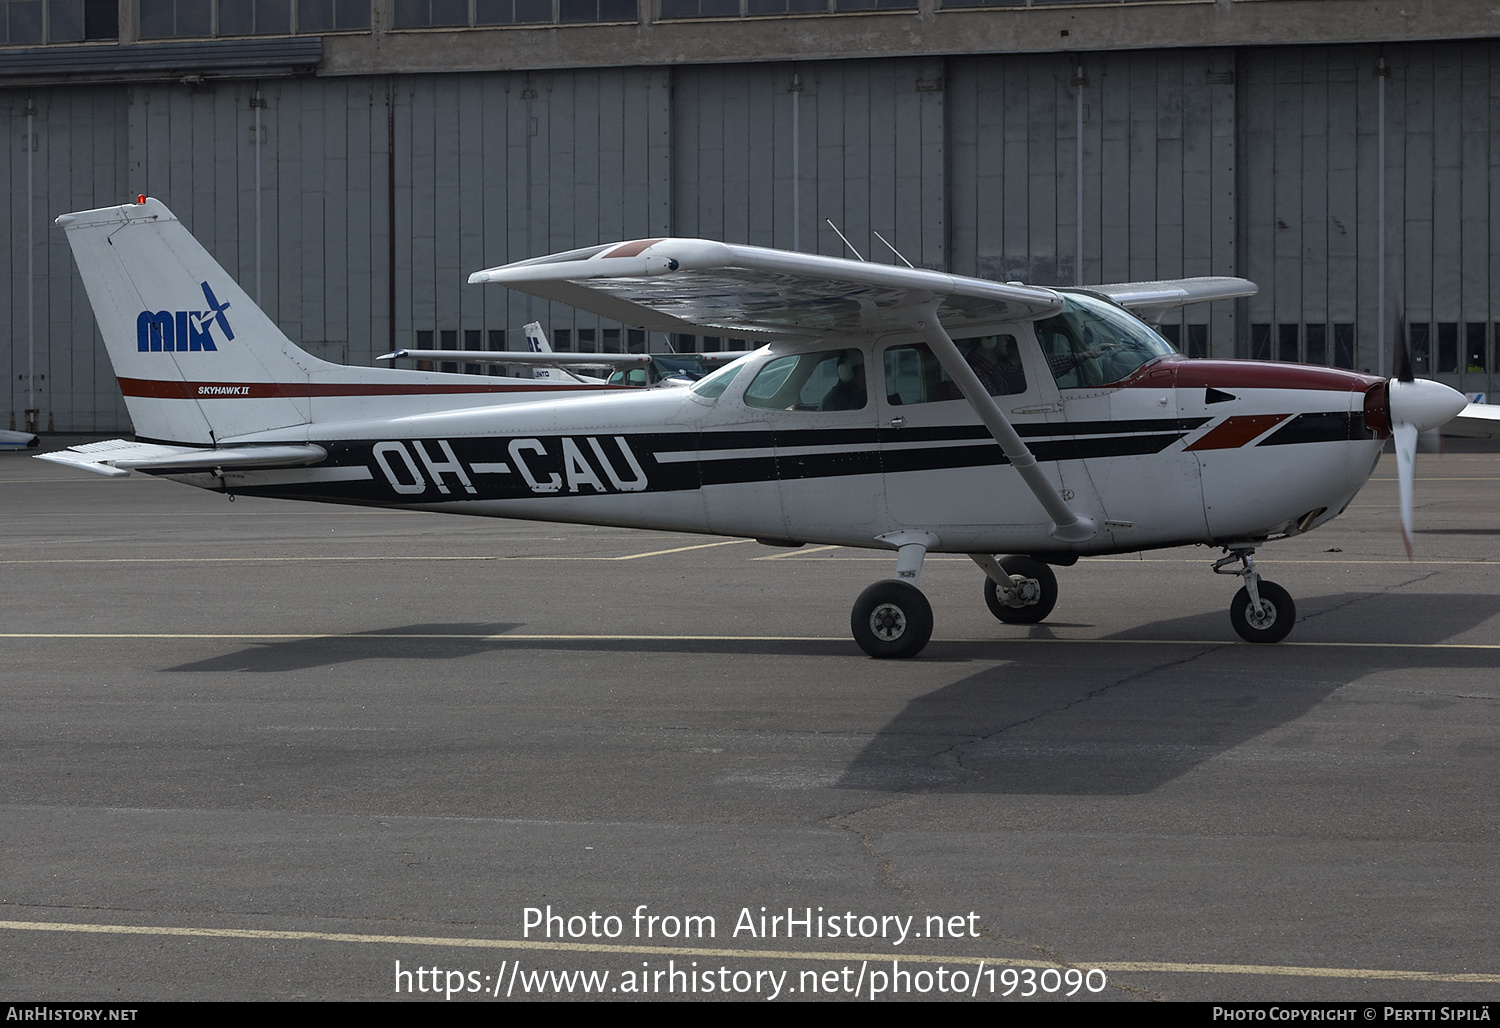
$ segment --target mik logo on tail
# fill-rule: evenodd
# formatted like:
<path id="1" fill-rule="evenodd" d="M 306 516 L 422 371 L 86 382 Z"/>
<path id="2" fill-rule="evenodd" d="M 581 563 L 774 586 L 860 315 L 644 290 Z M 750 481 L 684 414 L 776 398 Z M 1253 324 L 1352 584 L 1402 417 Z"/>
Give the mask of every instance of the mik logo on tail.
<path id="1" fill-rule="evenodd" d="M 138 352 L 218 351 L 210 330 L 216 322 L 226 342 L 234 340 L 234 334 L 224 313 L 231 304 L 217 300 L 208 283 L 204 281 L 201 285 L 209 309 L 205 311 L 142 311 L 137 318 Z"/>

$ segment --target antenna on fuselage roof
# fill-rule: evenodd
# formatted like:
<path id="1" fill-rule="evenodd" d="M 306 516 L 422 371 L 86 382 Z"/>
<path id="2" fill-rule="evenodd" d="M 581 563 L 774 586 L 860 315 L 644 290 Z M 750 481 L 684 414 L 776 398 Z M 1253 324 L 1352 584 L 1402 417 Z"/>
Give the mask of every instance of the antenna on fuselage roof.
<path id="1" fill-rule="evenodd" d="M 829 219 L 825 219 L 826 223 L 831 227 L 848 248 L 861 262 L 865 262 L 865 258 L 852 245 L 834 223 Z"/>
<path id="2" fill-rule="evenodd" d="M 907 259 L 887 240 L 877 231 L 872 230 L 873 234 L 883 243 L 904 263 L 910 268 L 915 269 L 915 266 Z"/>

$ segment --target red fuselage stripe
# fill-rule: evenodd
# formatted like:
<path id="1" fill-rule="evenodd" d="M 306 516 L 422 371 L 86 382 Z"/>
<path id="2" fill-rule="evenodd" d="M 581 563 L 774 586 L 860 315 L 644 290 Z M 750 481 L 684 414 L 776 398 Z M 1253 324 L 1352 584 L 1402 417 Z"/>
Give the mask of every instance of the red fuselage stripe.
<path id="1" fill-rule="evenodd" d="M 634 387 L 510 382 L 501 385 L 461 383 L 451 385 L 417 384 L 186 382 L 118 378 L 124 396 L 174 399 L 293 398 L 352 396 L 441 395 L 472 394 L 572 392 L 590 390 L 630 389 Z"/>
<path id="2" fill-rule="evenodd" d="M 1185 448 L 1190 451 L 1235 448 L 1243 446 L 1291 416 L 1287 414 L 1233 416 L 1218 425 L 1192 444 Z"/>

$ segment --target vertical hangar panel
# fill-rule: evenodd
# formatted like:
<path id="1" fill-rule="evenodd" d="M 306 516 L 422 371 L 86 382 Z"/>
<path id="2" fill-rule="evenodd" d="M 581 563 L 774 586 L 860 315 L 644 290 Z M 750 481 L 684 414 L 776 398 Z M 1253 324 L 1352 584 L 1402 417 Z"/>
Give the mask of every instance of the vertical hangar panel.
<path id="1" fill-rule="evenodd" d="M 1434 321 L 1456 321 L 1461 310 L 1462 262 L 1462 168 L 1464 125 L 1453 113 L 1461 111 L 1462 63 L 1461 44 L 1441 44 L 1434 47 L 1431 73 L 1432 237 L 1432 255 L 1435 272 L 1432 278 Z M 1455 372 L 1454 366 L 1440 367 L 1433 363 L 1432 371 Z M 1453 269 L 1447 274 L 1436 273 L 1438 267 Z"/>
<path id="2" fill-rule="evenodd" d="M 986 103 L 987 89 L 973 59 L 949 61 L 946 84 L 948 125 L 947 130 L 949 222 L 950 272 L 977 277 L 978 197 L 994 173 L 982 166 L 984 140 L 992 135 L 982 123 L 982 113 L 993 105 Z"/>
<path id="3" fill-rule="evenodd" d="M 1459 44 L 1459 68 L 1461 77 L 1457 108 L 1461 114 L 1453 129 L 1458 135 L 1460 187 L 1458 191 L 1461 307 L 1461 323 L 1480 323 L 1491 320 L 1489 297 L 1491 232 L 1490 227 L 1490 169 L 1493 134 L 1490 80 L 1497 49 L 1494 40 Z"/>
<path id="4" fill-rule="evenodd" d="M 304 247 L 304 231 L 300 193 L 304 185 L 303 163 L 308 154 L 306 147 L 315 131 L 306 125 L 307 90 L 301 82 L 287 81 L 280 89 L 281 108 L 278 113 L 277 142 L 270 150 L 275 156 L 278 203 L 266 211 L 265 223 L 275 226 L 274 238 L 268 233 L 267 244 L 275 247 L 276 258 L 267 267 L 268 278 L 274 271 L 277 293 L 274 307 L 264 309 L 293 341 L 303 340 L 303 300 L 304 262 L 308 255 Z"/>
<path id="5" fill-rule="evenodd" d="M 878 246 L 871 230 L 878 231 L 900 249 L 903 245 L 896 221 L 896 209 L 876 202 L 875 195 L 888 196 L 890 192 L 875 184 L 891 170 L 890 155 L 897 145 L 897 137 L 873 124 L 871 113 L 876 105 L 874 96 L 876 83 L 886 84 L 890 81 L 882 62 L 861 62 L 842 67 L 838 89 L 843 142 L 841 157 L 843 166 L 840 214 L 829 214 L 856 245 L 868 247 L 867 258 L 879 261 L 895 260 L 883 244 Z M 912 249 L 909 241 L 904 248 Z"/>
<path id="6" fill-rule="evenodd" d="M 1320 324 L 1327 320 L 1330 226 L 1328 197 L 1331 186 L 1329 160 L 1329 105 L 1331 88 L 1326 50 L 1314 48 L 1302 52 L 1301 76 L 1294 86 L 1301 99 L 1300 137 L 1297 142 L 1301 158 L 1299 167 L 1289 169 L 1288 177 L 1301 184 L 1300 275 L 1301 293 L 1297 321 Z M 1297 358 L 1307 358 L 1306 349 Z"/>
<path id="7" fill-rule="evenodd" d="M 1404 120 L 1404 132 L 1396 138 L 1403 151 L 1403 187 L 1400 195 L 1403 211 L 1399 217 L 1401 246 L 1396 247 L 1403 255 L 1405 266 L 1397 296 L 1404 304 L 1409 321 L 1417 322 L 1430 321 L 1433 311 L 1433 278 L 1432 273 L 1434 196 L 1433 109 L 1432 98 L 1434 71 L 1431 45 L 1408 47 L 1396 74 L 1401 78 L 1400 112 Z M 1414 365 L 1414 372 L 1430 374 L 1430 367 Z"/>
<path id="8" fill-rule="evenodd" d="M 28 139 L 26 90 L 7 91 L 0 100 L 10 158 L 0 165 L 0 188 L 7 189 L 8 273 L 0 278 L 0 301 L 9 313 L 4 344 L 0 344 L 0 370 L 10 375 L 0 427 L 25 428 L 28 404 L 35 403 L 38 429 L 62 431 L 126 430 L 130 426 L 111 366 L 99 340 L 93 312 L 76 271 L 64 233 L 52 223 L 59 213 L 126 201 L 130 187 L 124 182 L 127 90 L 119 86 L 64 86 L 30 91 L 36 113 Z M 31 266 L 28 273 L 28 233 L 31 238 Z"/>
<path id="9" fill-rule="evenodd" d="M 1399 268 L 1389 244 L 1389 225 L 1385 241 L 1380 236 L 1379 178 L 1383 159 L 1387 169 L 1387 211 L 1392 210 L 1390 200 L 1398 179 L 1391 177 L 1394 171 L 1390 113 L 1393 101 L 1390 78 L 1386 78 L 1387 141 L 1383 157 L 1380 150 L 1380 92 L 1382 79 L 1377 75 L 1380 48 L 1362 47 L 1340 55 L 1353 72 L 1347 88 L 1353 98 L 1357 139 L 1354 174 L 1356 229 L 1354 233 L 1355 266 L 1351 277 L 1341 262 L 1335 261 L 1336 271 L 1331 273 L 1331 288 L 1335 296 L 1334 321 L 1353 321 L 1356 326 L 1357 354 L 1356 369 L 1377 372 L 1382 345 L 1389 355 L 1391 334 L 1390 303 L 1386 307 L 1384 322 L 1380 311 L 1379 250 L 1385 245 L 1387 253 L 1387 283 L 1395 283 Z M 1340 301 L 1346 289 L 1357 294 L 1353 318 L 1343 319 L 1347 307 Z"/>
<path id="10" fill-rule="evenodd" d="M 850 135 L 845 120 L 845 86 L 849 77 L 841 64 L 821 64 L 814 69 L 815 89 L 811 97 L 804 91 L 803 100 L 816 99 L 809 106 L 816 116 L 815 144 L 812 150 L 803 149 L 802 156 L 814 168 L 815 184 L 812 193 L 803 195 L 803 218 L 810 213 L 815 217 L 816 252 L 834 255 L 852 256 L 828 224 L 831 219 L 848 237 L 850 229 L 844 227 L 856 219 L 866 225 L 864 236 L 868 239 L 868 199 L 863 210 L 855 212 L 846 209 L 846 195 L 846 138 L 851 146 L 864 145 L 865 151 L 863 163 L 867 166 L 869 141 L 857 129 Z M 861 247 L 867 260 L 872 258 L 868 245 Z M 900 139 L 903 126 L 897 123 L 894 134 Z M 861 233 L 849 237 L 858 246 Z M 803 245 L 807 246 L 810 240 L 804 229 Z"/>
<path id="11" fill-rule="evenodd" d="M 1363 137 L 1367 128 L 1362 122 L 1360 85 L 1369 82 L 1374 66 L 1373 53 L 1367 55 L 1362 50 L 1329 50 L 1324 52 L 1327 72 L 1326 112 L 1326 182 L 1323 189 L 1326 200 L 1327 275 L 1325 282 L 1327 320 L 1334 325 L 1359 322 L 1361 243 L 1362 238 L 1359 211 L 1362 186 L 1361 165 L 1373 158 L 1373 151 L 1366 153 Z"/>
<path id="12" fill-rule="evenodd" d="M 376 79 L 349 80 L 338 105 L 330 105 L 330 114 L 338 119 L 343 134 L 344 202 L 341 206 L 340 236 L 330 260 L 341 266 L 329 274 L 328 306 L 339 313 L 331 319 L 330 333 L 345 340 L 345 357 L 350 363 L 369 365 L 377 353 L 385 352 L 384 339 L 374 340 L 375 317 L 386 314 L 383 302 L 377 307 L 377 280 L 384 282 L 385 239 L 375 239 L 376 222 L 385 222 L 384 203 L 375 208 L 376 169 L 385 170 L 384 146 L 380 146 L 378 165 L 374 147 L 385 139 L 384 91 L 376 92 Z M 325 160 L 326 190 L 333 196 L 338 196 L 340 161 L 330 154 Z M 334 283 L 341 280 L 344 286 L 342 294 Z"/>
<path id="13" fill-rule="evenodd" d="M 1210 51 L 1205 72 L 1205 89 L 1210 103 L 1188 122 L 1194 128 L 1188 138 L 1197 138 L 1206 131 L 1210 171 L 1208 179 L 1211 213 L 1207 220 L 1187 219 L 1186 226 L 1191 240 L 1209 236 L 1207 264 L 1200 261 L 1196 250 L 1187 266 L 1189 274 L 1241 274 L 1238 256 L 1238 239 L 1243 228 L 1239 215 L 1236 185 L 1240 155 L 1236 111 L 1238 84 L 1234 51 L 1225 50 Z M 1209 355 L 1219 357 L 1233 356 L 1243 331 L 1237 320 L 1242 304 L 1210 304 L 1207 320 L 1210 326 Z M 1195 159 L 1188 164 L 1190 169 L 1201 166 Z M 1195 312 L 1197 320 L 1204 318 L 1203 312 Z"/>
<path id="14" fill-rule="evenodd" d="M 1236 273 L 1234 242 L 1234 77 L 1232 52 L 1186 50 L 1136 54 L 1090 54 L 1080 60 L 1059 56 L 991 56 L 952 61 L 948 128 L 954 269 L 990 278 L 1062 284 L 1199 275 Z M 1214 321 L 1215 353 L 1232 353 L 1233 314 L 1205 308 L 1182 314 L 1195 325 Z M 1083 167 L 1081 213 L 1077 169 L 1081 88 Z M 1076 252 L 1081 223 L 1084 252 Z M 1073 84 L 1081 63 L 1084 82 Z"/>
<path id="15" fill-rule="evenodd" d="M 481 206 L 465 211 L 465 220 L 478 235 L 477 262 L 466 266 L 468 272 L 506 263 L 508 259 L 512 217 L 509 174 L 509 151 L 514 77 L 502 73 L 479 76 L 479 142 L 470 141 L 478 150 L 477 168 L 468 169 L 467 174 L 476 174 Z M 508 326 L 509 300 L 504 289 L 465 286 L 474 290 L 481 304 L 482 322 L 487 329 L 506 330 Z M 514 349 L 514 342 L 507 331 L 506 345 Z M 481 344 L 488 349 L 490 340 L 486 335 Z"/>
<path id="16" fill-rule="evenodd" d="M 1004 93 L 999 169 L 1002 177 L 997 197 L 1000 202 L 999 247 L 1002 261 L 999 278 L 1024 281 L 1031 278 L 1030 261 L 1032 256 L 1029 236 L 1031 201 L 1030 180 L 1027 174 L 1028 156 L 1031 144 L 1029 103 L 1031 71 L 1025 59 L 1004 62 L 998 70 Z"/>
<path id="17" fill-rule="evenodd" d="M 1143 53 L 1126 55 L 1129 98 L 1128 126 L 1129 226 L 1127 232 L 1129 251 L 1128 277 L 1136 281 L 1154 278 L 1157 260 L 1156 243 L 1157 197 L 1157 86 L 1156 65 L 1159 60 L 1171 58 L 1162 55 Z"/>
<path id="18" fill-rule="evenodd" d="M 1182 61 L 1169 59 L 1171 55 L 1163 54 L 1156 59 L 1156 114 L 1154 175 L 1156 184 L 1154 210 L 1156 229 L 1154 275 L 1161 278 L 1182 276 L 1185 262 L 1184 248 L 1185 98 L 1187 72 Z"/>
<path id="19" fill-rule="evenodd" d="M 941 63 L 913 60 L 693 67 L 674 72 L 672 139 L 675 195 L 673 233 L 840 255 L 849 253 L 825 220 L 831 218 L 866 258 L 888 263 L 897 259 L 872 236 L 878 230 L 916 264 L 944 265 L 944 132 Z M 792 138 L 795 107 L 798 139 Z"/>
<path id="20" fill-rule="evenodd" d="M 1130 279 L 1131 257 L 1130 219 L 1131 211 L 1131 148 L 1130 81 L 1128 55 L 1110 54 L 1102 56 L 1097 96 L 1101 120 L 1099 162 L 1092 170 L 1086 162 L 1085 172 L 1099 179 L 1099 278 L 1103 281 L 1122 281 Z"/>
<path id="21" fill-rule="evenodd" d="M 719 99 L 722 106 L 701 112 L 705 118 L 716 125 L 705 123 L 699 133 L 704 147 L 702 168 L 710 178 L 721 172 L 724 182 L 723 195 L 714 190 L 699 200 L 707 203 L 702 213 L 703 224 L 722 232 L 721 239 L 740 243 L 749 241 L 752 212 L 749 202 L 724 203 L 722 196 L 748 197 L 751 189 L 750 155 L 751 139 L 748 129 L 751 116 L 753 84 L 742 76 L 735 76 L 733 82 L 727 81 Z"/>
<path id="22" fill-rule="evenodd" d="M 0 128 L 4 129 L 5 159 L 0 161 L 0 195 L 5 198 L 2 212 L 4 259 L 0 264 L 0 311 L 6 314 L 0 325 L 0 372 L 6 373 L 8 385 L 3 393 L 7 427 L 21 429 L 26 397 L 25 383 L 20 378 L 26 370 L 25 278 L 25 173 L 23 146 L 26 142 L 25 90 L 0 90 Z M 18 173 L 21 184 L 20 195 L 14 185 Z"/>
<path id="23" fill-rule="evenodd" d="M 299 112 L 297 123 L 299 154 L 295 202 L 283 197 L 283 219 L 290 215 L 287 235 L 295 241 L 300 273 L 296 280 L 288 282 L 288 289 L 297 296 L 297 316 L 294 330 L 289 317 L 282 329 L 295 341 L 308 345 L 321 356 L 339 360 L 342 353 L 329 353 L 323 342 L 326 338 L 324 331 L 325 256 L 327 252 L 326 196 L 324 190 L 325 109 L 331 90 L 318 84 L 298 81 Z"/>
<path id="24" fill-rule="evenodd" d="M 434 331 L 433 346 L 443 346 L 441 331 L 458 333 L 449 340 L 459 347 L 490 346 L 490 331 L 505 331 L 506 346 L 521 348 L 521 327 L 527 320 L 540 320 L 549 334 L 598 325 L 597 317 L 500 289 L 466 285 L 474 270 L 571 248 L 663 231 L 667 220 L 661 200 L 669 194 L 668 183 L 657 181 L 664 169 L 667 90 L 662 73 L 647 69 L 587 69 L 575 71 L 516 73 L 502 72 L 420 77 L 414 90 L 410 123 L 403 116 L 397 140 L 398 192 L 414 210 L 412 234 L 409 314 L 397 314 L 401 345 L 414 345 L 416 332 Z M 397 248 L 407 245 L 398 230 Z"/>
<path id="25" fill-rule="evenodd" d="M 308 162 L 307 178 L 315 184 L 322 216 L 314 223 L 321 231 L 321 250 L 316 289 L 316 306 L 305 319 L 305 330 L 324 342 L 324 358 L 342 363 L 349 359 L 350 246 L 348 232 L 351 203 L 358 202 L 352 193 L 357 191 L 358 177 L 349 160 L 348 93 L 360 83 L 343 78 L 323 91 L 321 117 L 313 123 L 321 126 L 321 145 L 317 160 Z"/>
<path id="26" fill-rule="evenodd" d="M 413 287 L 427 291 L 413 296 L 429 314 L 430 323 L 418 327 L 434 327 L 440 332 L 458 332 L 461 328 L 460 288 L 462 268 L 459 251 L 461 163 L 463 159 L 463 140 L 460 133 L 460 112 L 466 75 L 440 75 L 425 79 L 430 88 L 423 97 L 429 105 L 423 115 L 431 120 L 430 150 L 422 153 L 422 193 L 414 196 L 414 206 L 429 213 L 431 265 L 418 265 Z M 454 348 L 463 344 L 456 335 L 448 341 Z M 427 132 L 421 135 L 424 148 L 430 144 Z M 436 345 L 446 345 L 440 336 Z"/>

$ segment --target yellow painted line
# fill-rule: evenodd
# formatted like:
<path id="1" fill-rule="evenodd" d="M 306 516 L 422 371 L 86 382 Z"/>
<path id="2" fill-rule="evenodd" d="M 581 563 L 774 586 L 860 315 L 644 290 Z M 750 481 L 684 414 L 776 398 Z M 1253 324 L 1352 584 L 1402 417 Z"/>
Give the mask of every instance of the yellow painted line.
<path id="1" fill-rule="evenodd" d="M 843 547 L 832 545 L 826 545 L 803 549 L 792 548 L 784 552 L 758 557 L 751 559 L 762 561 L 786 559 L 790 557 L 805 557 L 809 554 L 839 549 Z M 885 559 L 890 559 L 888 554 Z"/>
<path id="2" fill-rule="evenodd" d="M 1067 968 L 1092 968 L 1116 972 L 1166 972 L 1487 984 L 1500 984 L 1500 974 L 1266 965 L 1139 961 L 1066 964 L 1043 959 L 909 953 L 893 950 L 881 952 L 744 949 L 454 937 L 386 935 L 249 929 L 0 921 L 0 930 L 95 934 L 289 941 L 317 941 L 360 944 L 397 945 L 615 955 L 827 961 L 832 960 L 948 964 Z"/>
<path id="3" fill-rule="evenodd" d="M 624 561 L 750 542 L 747 538 L 695 545 L 617 556 L 566 556 L 456 555 L 355 555 L 252 557 L 191 557 L 0 559 L 0 564 L 11 565 L 99 564 L 262 563 L 311 562 L 424 562 L 561 561 Z"/>
<path id="4" fill-rule="evenodd" d="M 241 641 L 359 640 L 366 642 L 385 640 L 447 640 L 502 643 L 508 641 L 547 642 L 804 642 L 853 643 L 849 636 L 693 635 L 601 634 L 519 634 L 403 633 L 100 633 L 10 633 L 0 633 L 0 639 L 81 640 L 208 640 Z M 1249 646 L 1268 651 L 1287 647 L 1365 649 L 1466 650 L 1500 650 L 1500 644 L 1462 643 L 1353 642 L 1329 641 L 1283 642 L 1268 646 L 1232 639 L 1206 640 L 1066 637 L 1047 637 L 1001 637 L 934 640 L 938 642 L 983 645 L 1005 645 L 1029 643 L 1051 644 L 1206 647 Z"/>
<path id="5" fill-rule="evenodd" d="M 619 556 L 602 557 L 596 556 L 539 556 L 508 558 L 523 560 L 595 561 L 625 561 L 738 544 L 751 542 L 751 539 L 732 539 L 724 541 L 678 547 Z"/>

